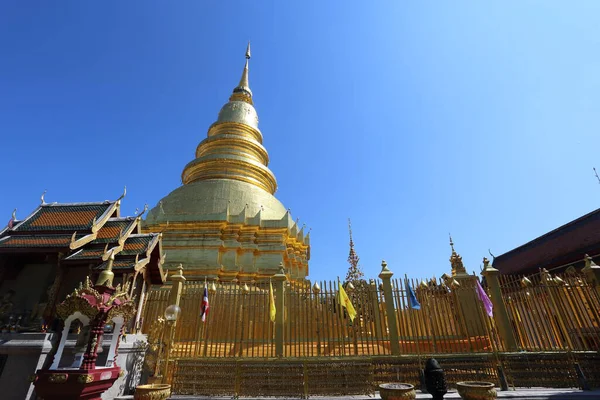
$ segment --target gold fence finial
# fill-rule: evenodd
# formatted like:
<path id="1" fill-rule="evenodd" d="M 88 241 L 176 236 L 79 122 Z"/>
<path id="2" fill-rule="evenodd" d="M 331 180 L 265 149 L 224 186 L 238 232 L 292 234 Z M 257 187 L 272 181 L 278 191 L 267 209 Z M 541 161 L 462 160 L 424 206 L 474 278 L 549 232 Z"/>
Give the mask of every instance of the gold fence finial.
<path id="1" fill-rule="evenodd" d="M 382 271 L 382 272 L 386 271 L 390 271 L 389 270 L 387 266 L 387 262 L 384 260 L 383 259 L 381 263 Z"/>
<path id="2" fill-rule="evenodd" d="M 320 286 L 319 286 L 318 282 L 315 282 L 313 286 L 312 285 L 312 289 L 315 294 L 319 294 L 321 290 Z"/>

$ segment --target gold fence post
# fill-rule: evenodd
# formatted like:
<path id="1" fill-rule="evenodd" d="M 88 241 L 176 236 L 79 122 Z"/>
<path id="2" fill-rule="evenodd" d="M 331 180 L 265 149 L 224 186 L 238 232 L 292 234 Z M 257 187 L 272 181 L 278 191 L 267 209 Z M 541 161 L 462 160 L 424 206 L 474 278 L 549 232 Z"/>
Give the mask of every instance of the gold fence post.
<path id="1" fill-rule="evenodd" d="M 397 321 L 394 304 L 391 281 L 393 274 L 387 267 L 387 263 L 383 259 L 382 264 L 382 270 L 378 277 L 383 280 L 382 281 L 386 310 L 390 342 L 390 346 L 392 355 L 400 355 Z"/>
<path id="2" fill-rule="evenodd" d="M 171 277 L 172 282 L 172 287 L 169 296 L 169 302 L 167 308 L 172 305 L 175 305 L 179 307 L 181 295 L 183 290 L 183 283 L 186 279 L 183 275 L 183 269 L 182 264 L 179 264 L 176 274 Z M 168 383 L 168 371 L 171 352 L 174 339 L 174 331 L 177 322 L 176 319 L 172 321 L 167 320 L 165 327 L 166 331 L 165 350 L 165 362 L 163 374 L 163 383 Z"/>
<path id="3" fill-rule="evenodd" d="M 177 271 L 175 275 L 171 276 L 172 286 L 171 290 L 169 294 L 169 305 L 175 305 L 179 306 L 182 293 L 183 289 L 183 283 L 187 280 L 183 275 L 183 269 L 182 264 L 179 264 Z"/>
<path id="4" fill-rule="evenodd" d="M 518 351 L 518 347 L 515 335 L 510 322 L 505 304 L 503 300 L 499 280 L 499 270 L 496 269 L 490 264 L 488 259 L 484 257 L 483 260 L 484 267 L 482 273 L 486 280 L 487 285 L 490 290 L 491 298 L 494 310 L 494 319 L 498 327 L 498 330 L 507 351 Z"/>
<path id="5" fill-rule="evenodd" d="M 287 279 L 282 262 L 280 266 L 279 272 L 272 277 L 276 284 L 275 292 L 276 298 L 276 310 L 275 333 L 275 351 L 277 357 L 284 357 L 284 321 L 285 315 L 284 284 Z"/>
<path id="6" fill-rule="evenodd" d="M 594 263 L 594 262 L 590 256 L 586 254 L 585 257 L 585 265 L 582 271 L 585 275 L 588 282 L 593 285 L 600 296 L 600 266 Z"/>
<path id="7" fill-rule="evenodd" d="M 370 300 L 372 304 L 373 316 L 373 322 L 375 326 L 375 335 L 378 340 L 382 337 L 380 317 L 380 310 L 376 284 L 372 278 L 369 283 L 369 294 Z"/>

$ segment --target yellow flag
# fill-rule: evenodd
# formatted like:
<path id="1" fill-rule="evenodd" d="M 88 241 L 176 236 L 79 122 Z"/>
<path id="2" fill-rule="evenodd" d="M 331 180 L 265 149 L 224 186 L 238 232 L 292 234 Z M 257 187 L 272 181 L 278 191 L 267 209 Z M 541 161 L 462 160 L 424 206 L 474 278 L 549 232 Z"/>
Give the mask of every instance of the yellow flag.
<path id="1" fill-rule="evenodd" d="M 340 282 L 338 282 L 339 288 L 339 298 L 340 304 L 341 306 L 346 308 L 349 317 L 350 317 L 351 321 L 353 321 L 356 315 L 356 312 L 350 300 Z"/>
<path id="2" fill-rule="evenodd" d="M 269 308 L 270 320 L 275 323 L 276 315 L 276 310 L 272 285 L 271 281 L 270 283 L 269 300 Z"/>

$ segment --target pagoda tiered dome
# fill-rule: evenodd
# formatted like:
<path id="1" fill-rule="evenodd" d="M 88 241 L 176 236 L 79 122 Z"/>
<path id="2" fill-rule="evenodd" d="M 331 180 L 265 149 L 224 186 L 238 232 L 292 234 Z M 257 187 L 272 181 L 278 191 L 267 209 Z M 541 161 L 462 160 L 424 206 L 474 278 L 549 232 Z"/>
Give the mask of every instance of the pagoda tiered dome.
<path id="1" fill-rule="evenodd" d="M 148 214 L 147 223 L 209 220 L 223 213 L 238 214 L 245 210 L 246 215 L 253 216 L 262 211 L 261 218 L 281 220 L 286 213 L 285 207 L 273 195 L 277 188 L 277 183 L 274 175 L 268 167 L 269 158 L 267 151 L 262 144 L 262 134 L 258 128 L 258 116 L 253 105 L 252 94 L 248 82 L 248 50 L 246 62 L 239 85 L 234 90 L 229 100 L 220 111 L 216 122 L 209 127 L 207 137 L 198 145 L 194 159 L 185 166 L 182 175 L 183 186 L 175 190 L 167 196 Z"/>
<path id="2" fill-rule="evenodd" d="M 166 255 L 169 264 L 182 263 L 191 277 L 229 279 L 266 279 L 279 270 L 279 265 L 283 262 L 291 279 L 301 279 L 307 276 L 310 253 L 309 235 L 292 218 L 289 211 L 274 195 L 277 189 L 277 181 L 272 171 L 268 168 L 269 156 L 263 144 L 263 136 L 258 127 L 258 117 L 249 85 L 248 70 L 250 51 L 249 46 L 246 53 L 246 63 L 239 83 L 234 89 L 228 101 L 221 109 L 216 120 L 208 129 L 207 136 L 197 147 L 194 159 L 184 167 L 181 177 L 183 185 L 173 191 L 165 197 L 149 212 L 145 222 L 145 229 L 164 232 Z"/>
<path id="3" fill-rule="evenodd" d="M 166 222 L 172 223 L 177 222 L 226 220 L 226 215 L 237 215 L 244 213 L 249 217 L 253 217 L 261 211 L 261 219 L 272 220 L 282 220 L 286 214 L 286 210 L 282 203 L 272 195 L 264 190 L 250 183 L 229 179 L 211 179 L 198 181 L 181 186 L 172 192 L 162 200 L 162 209 L 160 204 L 149 212 L 146 223 L 151 224 Z"/>

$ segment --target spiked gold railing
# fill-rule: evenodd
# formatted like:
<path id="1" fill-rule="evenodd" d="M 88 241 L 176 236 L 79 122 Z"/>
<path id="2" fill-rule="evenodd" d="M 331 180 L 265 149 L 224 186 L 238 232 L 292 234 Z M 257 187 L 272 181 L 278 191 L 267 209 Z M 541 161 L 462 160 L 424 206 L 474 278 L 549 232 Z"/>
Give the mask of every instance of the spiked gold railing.
<path id="1" fill-rule="evenodd" d="M 521 349 L 531 351 L 568 350 L 596 351 L 600 350 L 600 299 L 596 290 L 581 274 L 567 274 L 557 275 L 553 278 L 543 272 L 534 276 L 501 276 L 500 279 L 503 296 L 509 318 Z"/>
<path id="2" fill-rule="evenodd" d="M 276 357 L 275 325 L 269 318 L 269 284 L 217 283 L 209 294 L 210 310 L 205 322 L 200 321 L 200 310 L 205 284 L 201 282 L 184 282 L 180 303 L 182 314 L 176 325 L 172 353 L 173 364 L 169 369 L 174 376 L 172 380 L 178 393 L 214 394 L 216 385 L 226 394 L 269 395 L 362 393 L 376 383 L 394 378 L 417 384 L 417 371 L 428 357 L 435 356 L 448 370 L 449 381 L 473 379 L 498 381 L 497 370 L 503 370 L 511 383 L 523 386 L 540 385 L 566 387 L 578 385 L 576 366 L 585 372 L 588 381 L 600 386 L 600 295 L 596 287 L 581 274 L 566 274 L 552 277 L 545 272 L 532 277 L 502 276 L 497 280 L 505 310 L 494 310 L 495 316 L 489 318 L 476 294 L 476 276 L 463 275 L 447 285 L 435 279 L 426 282 L 407 278 L 372 280 L 356 288 L 345 288 L 358 314 L 353 322 L 337 300 L 338 281 L 318 281 L 319 290 L 315 292 L 311 282 L 286 284 L 284 292 L 284 312 L 282 357 Z M 142 330 L 146 333 L 169 304 L 169 288 L 153 289 L 146 298 Z M 501 337 L 495 321 L 503 311 L 510 323 L 518 353 L 506 347 L 506 338 Z M 348 387 L 347 377 L 334 377 L 328 371 L 336 366 L 355 365 L 356 383 Z M 416 310 L 409 301 L 407 286 L 411 287 L 420 305 Z M 199 383 L 197 376 L 213 373 L 213 378 Z M 259 377 L 256 371 L 266 374 L 271 378 Z M 535 367 L 532 371 L 531 357 L 535 357 Z"/>
<path id="3" fill-rule="evenodd" d="M 337 301 L 337 282 L 319 282 L 320 291 L 316 294 L 308 284 L 297 287 L 287 287 L 285 293 L 285 310 L 284 327 L 284 357 L 319 357 L 382 356 L 391 354 L 389 327 L 383 293 L 380 289 L 381 281 L 372 281 L 362 292 L 347 290 L 358 313 L 353 322 Z M 240 285 L 233 283 L 216 284 L 217 291 L 209 295 L 210 310 L 205 323 L 199 319 L 204 287 L 203 283 L 185 282 L 180 305 L 183 311 L 175 329 L 174 357 L 236 357 L 267 358 L 275 356 L 274 325 L 269 318 L 269 306 L 268 285 L 251 285 L 246 293 Z M 461 287 L 450 289 L 444 285 L 417 286 L 415 281 L 392 280 L 393 303 L 396 315 L 401 354 L 463 353 L 468 352 L 492 352 L 494 339 L 492 333 L 495 329 L 493 320 L 482 313 L 478 302 L 472 301 L 476 318 L 465 318 L 462 303 L 458 298 L 475 291 L 472 287 Z M 168 290 L 161 289 L 150 292 L 147 297 L 142 331 L 146 332 L 168 305 Z M 406 281 L 413 287 L 421 304 L 420 310 L 410 308 L 406 291 Z"/>

